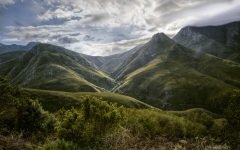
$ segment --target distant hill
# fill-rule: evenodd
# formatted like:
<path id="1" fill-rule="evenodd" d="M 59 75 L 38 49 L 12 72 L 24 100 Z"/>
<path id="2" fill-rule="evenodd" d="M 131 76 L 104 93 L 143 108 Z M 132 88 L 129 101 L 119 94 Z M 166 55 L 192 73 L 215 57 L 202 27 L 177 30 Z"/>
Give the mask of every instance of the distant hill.
<path id="1" fill-rule="evenodd" d="M 136 52 L 141 48 L 141 45 L 136 47 L 135 48 L 123 53 L 107 56 L 95 56 L 83 55 L 83 57 L 87 59 L 87 60 L 98 68 L 107 73 L 111 76 L 114 77 L 116 76 L 116 73 L 121 66 L 122 66 L 125 61 L 131 58 L 134 54 Z"/>
<path id="2" fill-rule="evenodd" d="M 174 39 L 177 43 L 181 44 L 186 47 L 190 48 L 197 51 L 206 52 L 225 59 L 228 59 L 240 62 L 240 22 L 233 22 L 227 24 L 216 26 L 211 26 L 195 27 L 189 26 L 182 29 L 181 30 L 174 38 Z"/>
<path id="3" fill-rule="evenodd" d="M 25 51 L 14 51 L 12 52 L 8 52 L 0 54 L 0 63 L 1 63 L 12 60 L 13 59 L 15 59 L 20 56 L 25 54 Z"/>
<path id="4" fill-rule="evenodd" d="M 13 82 L 24 87 L 36 88 L 43 89 L 53 90 L 70 91 L 84 91 L 86 92 L 101 91 L 105 89 L 111 89 L 114 85 L 114 81 L 107 75 L 101 71 L 92 66 L 78 53 L 71 51 L 65 49 L 57 46 L 46 44 L 38 44 L 31 49 L 31 50 L 20 56 L 15 59 L 1 63 L 0 64 L 0 75 L 7 77 Z"/>
<path id="5" fill-rule="evenodd" d="M 0 54 L 11 52 L 18 51 L 28 51 L 32 49 L 36 44 L 39 44 L 36 42 L 31 42 L 26 45 L 17 45 L 15 44 L 9 45 L 1 44 L 0 42 Z"/>

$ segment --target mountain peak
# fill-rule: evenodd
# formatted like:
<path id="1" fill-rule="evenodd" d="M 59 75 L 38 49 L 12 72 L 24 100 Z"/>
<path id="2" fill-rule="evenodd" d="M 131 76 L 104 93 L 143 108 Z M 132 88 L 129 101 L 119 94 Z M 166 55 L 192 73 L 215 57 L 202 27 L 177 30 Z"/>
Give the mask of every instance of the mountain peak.
<path id="1" fill-rule="evenodd" d="M 42 43 L 38 42 L 40 43 L 35 43 L 30 52 L 30 53 L 34 52 L 32 53 L 37 53 L 38 55 L 39 52 L 48 51 L 59 51 L 63 49 L 63 48 L 58 46 L 45 43 Z"/>
<path id="2" fill-rule="evenodd" d="M 156 42 L 160 42 L 164 41 L 169 40 L 169 38 L 166 34 L 162 33 L 157 33 L 153 35 L 151 41 Z"/>

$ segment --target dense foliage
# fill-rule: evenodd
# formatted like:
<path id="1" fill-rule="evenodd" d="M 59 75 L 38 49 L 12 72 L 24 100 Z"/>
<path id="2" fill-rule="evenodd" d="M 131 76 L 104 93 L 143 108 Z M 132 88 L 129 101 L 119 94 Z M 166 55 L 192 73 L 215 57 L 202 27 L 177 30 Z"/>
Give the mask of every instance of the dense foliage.
<path id="1" fill-rule="evenodd" d="M 57 127 L 57 133 L 59 137 L 69 141 L 72 141 L 81 145 L 89 145 L 95 143 L 101 142 L 101 140 L 107 133 L 117 132 L 119 128 L 120 130 L 121 124 L 124 120 L 122 113 L 122 108 L 117 106 L 113 104 L 109 104 L 95 97 L 85 96 L 82 105 L 81 109 L 74 109 L 63 111 L 59 111 L 57 115 L 59 119 L 59 124 Z"/>
<path id="2" fill-rule="evenodd" d="M 83 100 L 79 107 L 58 110 L 54 113 L 50 113 L 42 109 L 41 105 L 37 100 L 33 100 L 29 98 L 27 93 L 3 79 L 0 79 L 0 90 L 1 94 L 0 101 L 1 105 L 0 112 L 0 148 L 19 149 L 49 149 L 53 150 L 75 149 L 138 149 L 143 147 L 159 149 L 164 148 L 172 149 L 185 146 L 187 142 L 191 142 L 189 149 L 196 149 L 200 146 L 204 147 L 218 145 L 226 147 L 222 137 L 220 143 L 215 140 L 222 136 L 222 132 L 226 129 L 227 124 L 226 120 L 203 109 L 194 109 L 186 111 L 164 111 L 154 108 L 142 109 L 126 108 L 106 101 L 98 97 L 86 95 L 80 98 Z M 229 121 L 229 125 L 235 125 L 240 120 L 232 115 L 239 110 L 234 103 L 229 105 L 227 116 L 228 120 L 235 119 L 234 123 Z M 8 145 L 15 146 L 9 148 Z"/>
<path id="3" fill-rule="evenodd" d="M 54 122 L 52 115 L 42 109 L 41 105 L 36 101 L 29 99 L 19 88 L 14 86 L 10 84 L 5 80 L 4 79 L 0 79 L 0 91 L 1 95 L 0 100 L 1 105 L 0 112 L 0 127 L 1 127 L 0 131 L 5 131 L 2 129 L 7 129 L 11 131 L 22 132 L 23 136 L 36 135 L 43 136 L 49 133 L 53 130 Z"/>
<path id="4" fill-rule="evenodd" d="M 236 91 L 234 95 L 232 97 L 229 102 L 229 104 L 225 111 L 225 114 L 226 118 L 228 121 L 227 135 L 228 141 L 229 141 L 232 148 L 233 149 L 240 149 L 240 91 Z"/>

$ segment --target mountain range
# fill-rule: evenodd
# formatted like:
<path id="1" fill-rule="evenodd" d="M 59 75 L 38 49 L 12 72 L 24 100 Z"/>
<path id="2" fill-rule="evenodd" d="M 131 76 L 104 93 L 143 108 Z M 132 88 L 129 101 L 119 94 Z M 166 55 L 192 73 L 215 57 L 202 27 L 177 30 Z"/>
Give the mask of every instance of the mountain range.
<path id="1" fill-rule="evenodd" d="M 138 46 L 124 53 L 108 56 L 90 56 L 71 51 L 61 47 L 49 44 L 37 43 L 31 43 L 26 46 L 19 46 L 15 45 L 8 46 L 0 44 L 0 75 L 8 78 L 14 83 L 26 88 L 72 92 L 103 92 L 109 91 L 125 95 L 130 96 L 155 107 L 169 109 L 174 109 L 178 110 L 196 107 L 200 107 L 208 109 L 214 112 L 222 112 L 227 102 L 226 98 L 235 90 L 240 88 L 240 21 L 227 24 L 214 26 L 195 27 L 191 26 L 181 29 L 179 33 L 172 39 L 163 33 L 158 33 L 153 36 L 149 42 Z"/>

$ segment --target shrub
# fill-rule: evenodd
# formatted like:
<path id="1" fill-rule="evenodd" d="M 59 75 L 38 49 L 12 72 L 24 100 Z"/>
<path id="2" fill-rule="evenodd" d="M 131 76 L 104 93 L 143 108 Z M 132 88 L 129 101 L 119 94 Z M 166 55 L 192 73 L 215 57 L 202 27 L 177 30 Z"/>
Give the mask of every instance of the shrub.
<path id="1" fill-rule="evenodd" d="M 228 107 L 225 110 L 225 116 L 228 122 L 227 131 L 227 140 L 229 141 L 232 148 L 233 149 L 240 149 L 240 91 L 236 91 L 235 93 L 229 101 Z"/>
<path id="2" fill-rule="evenodd" d="M 96 97 L 88 96 L 83 97 L 84 101 L 82 105 L 81 109 L 73 109 L 65 111 L 60 111 L 57 116 L 58 116 L 60 122 L 57 128 L 57 132 L 59 137 L 69 141 L 72 141 L 81 145 L 86 145 L 90 143 L 94 143 L 93 146 L 99 143 L 105 135 L 115 132 L 121 127 L 121 123 L 124 119 L 123 115 L 121 111 L 122 108 L 117 106 L 113 104 L 109 104 Z"/>
<path id="3" fill-rule="evenodd" d="M 37 134 L 46 135 L 53 132 L 55 121 L 53 116 L 47 112 L 43 110 L 41 106 L 38 102 L 39 101 L 35 101 L 27 99 L 25 100 L 20 102 L 17 107 L 17 129 L 27 135 L 32 135 Z"/>
<path id="4" fill-rule="evenodd" d="M 52 116 L 47 112 L 43 110 L 40 104 L 36 101 L 29 99 L 23 91 L 17 87 L 11 84 L 6 80 L 0 78 L 0 94 L 1 92 L 0 101 L 1 106 L 0 111 L 0 127 L 2 131 L 6 129 L 10 132 L 15 131 L 23 133 L 24 136 L 35 135 L 33 136 L 45 135 L 53 131 L 54 127 L 54 123 L 55 121 Z"/>
<path id="5" fill-rule="evenodd" d="M 192 122 L 182 117 L 180 117 L 166 113 L 162 111 L 146 109 L 147 110 L 128 109 L 127 113 L 129 117 L 128 116 L 127 128 L 129 128 L 135 134 L 139 134 L 143 136 L 153 137 L 162 136 L 181 138 L 184 137 L 190 137 L 201 136 L 205 134 L 206 133 L 206 129 L 202 124 L 198 123 Z"/>
<path id="6" fill-rule="evenodd" d="M 40 150 L 78 150 L 82 148 L 78 147 L 78 145 L 74 144 L 74 143 L 63 140 L 60 140 L 59 139 L 52 141 L 48 141 L 43 145 L 38 148 Z"/>

